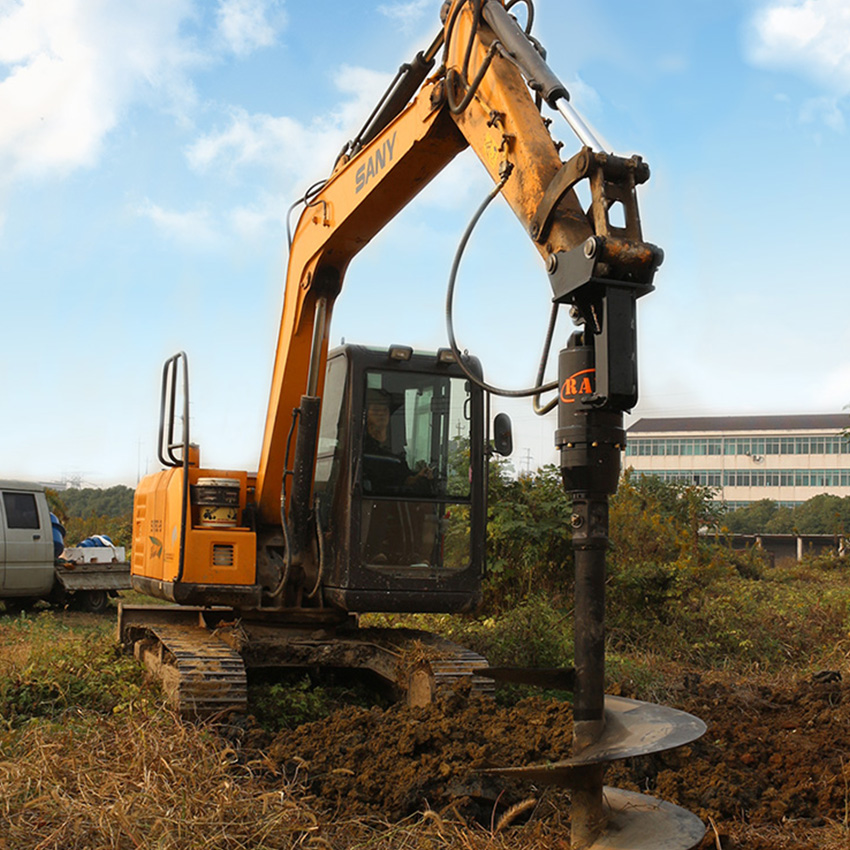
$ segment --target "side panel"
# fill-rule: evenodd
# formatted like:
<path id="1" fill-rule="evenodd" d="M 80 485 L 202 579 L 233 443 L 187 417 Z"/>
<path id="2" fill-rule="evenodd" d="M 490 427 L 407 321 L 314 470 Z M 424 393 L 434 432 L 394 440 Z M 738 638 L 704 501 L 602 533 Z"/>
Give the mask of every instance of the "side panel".
<path id="1" fill-rule="evenodd" d="M 2 535 L 5 539 L 2 584 L 3 593 L 11 595 L 38 595 L 49 592 L 53 584 L 54 574 L 52 532 L 46 497 L 42 491 L 5 488 L 0 493 L 0 525 L 3 529 Z"/>
<path id="2" fill-rule="evenodd" d="M 185 548 L 181 575 L 180 549 L 182 517 L 183 469 L 172 468 L 147 477 L 140 482 L 135 495 L 132 565 L 131 569 L 133 586 L 146 593 L 175 601 L 183 601 L 194 594 L 193 586 L 210 601 L 220 601 L 218 591 L 206 591 L 201 588 L 253 588 L 256 580 L 256 535 L 251 529 L 238 524 L 244 513 L 247 488 L 247 473 L 190 468 L 190 490 L 193 494 L 199 478 L 232 479 L 239 481 L 240 496 L 237 525 L 226 527 L 205 527 L 201 513 L 191 497 L 187 520 Z"/>
<path id="3" fill-rule="evenodd" d="M 131 571 L 132 575 L 161 581 L 166 579 L 166 560 L 169 564 L 168 581 L 176 577 L 176 566 L 171 566 L 174 561 L 173 551 L 166 530 L 173 525 L 174 519 L 167 514 L 167 494 L 171 482 L 178 470 L 170 469 L 146 477 L 140 482 L 136 490 L 134 501 L 133 544 L 132 548 Z M 179 526 L 179 515 L 180 501 L 178 497 L 177 504 L 178 514 L 176 521 Z M 171 556 L 166 559 L 166 553 Z"/>

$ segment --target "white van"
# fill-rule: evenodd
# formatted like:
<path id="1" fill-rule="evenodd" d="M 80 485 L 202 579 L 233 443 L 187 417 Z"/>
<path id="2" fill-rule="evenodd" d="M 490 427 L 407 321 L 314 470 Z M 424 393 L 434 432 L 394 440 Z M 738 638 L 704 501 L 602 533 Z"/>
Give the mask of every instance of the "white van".
<path id="1" fill-rule="evenodd" d="M 76 564 L 55 561 L 54 556 L 53 529 L 44 486 L 32 483 L 0 479 L 0 596 L 4 601 L 7 611 L 20 610 L 42 599 L 55 604 L 64 604 L 73 600 L 79 601 L 89 611 L 103 611 L 108 605 L 108 598 L 121 589 L 129 589 L 129 564 L 125 562 L 106 564 Z"/>

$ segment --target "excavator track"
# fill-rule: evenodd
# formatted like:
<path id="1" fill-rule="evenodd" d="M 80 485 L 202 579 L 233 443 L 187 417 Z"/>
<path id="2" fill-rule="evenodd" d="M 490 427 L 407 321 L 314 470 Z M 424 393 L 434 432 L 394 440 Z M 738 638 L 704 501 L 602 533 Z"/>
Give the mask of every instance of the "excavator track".
<path id="1" fill-rule="evenodd" d="M 146 637 L 136 643 L 135 653 L 161 681 L 168 700 L 183 716 L 205 717 L 233 710 L 245 711 L 247 707 L 247 680 L 244 662 L 238 653 L 212 633 L 200 626 L 178 625 L 156 625 L 149 629 Z"/>
<path id="2" fill-rule="evenodd" d="M 265 618 L 243 619 L 232 610 L 123 605 L 119 607 L 119 639 L 161 682 L 169 703 L 183 716 L 208 716 L 247 709 L 247 670 L 333 668 L 369 671 L 395 689 L 411 706 L 431 703 L 441 689 L 453 688 L 465 681 L 472 692 L 491 696 L 495 687 L 493 679 L 487 675 L 488 662 L 482 655 L 431 633 L 411 629 L 371 628 L 269 621 Z"/>
<path id="3" fill-rule="evenodd" d="M 493 679 L 481 674 L 487 667 L 487 660 L 473 651 L 463 649 L 450 659 L 442 659 L 431 662 L 437 687 L 451 687 L 463 681 L 469 681 L 473 691 L 483 695 L 492 695 L 495 687 Z"/>
<path id="4" fill-rule="evenodd" d="M 424 705 L 430 703 L 441 689 L 450 689 L 466 682 L 472 692 L 484 696 L 492 696 L 495 689 L 495 681 L 485 673 L 489 666 L 485 657 L 467 648 L 434 634 L 410 629 L 365 629 L 363 634 L 377 645 L 387 647 L 398 659 L 399 675 L 402 679 L 407 701 L 411 705 Z"/>

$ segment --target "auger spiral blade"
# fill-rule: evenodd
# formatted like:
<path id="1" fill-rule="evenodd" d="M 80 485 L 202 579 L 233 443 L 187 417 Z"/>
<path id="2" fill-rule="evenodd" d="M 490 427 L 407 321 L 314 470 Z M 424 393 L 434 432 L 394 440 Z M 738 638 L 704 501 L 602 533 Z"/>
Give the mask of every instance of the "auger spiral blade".
<path id="1" fill-rule="evenodd" d="M 574 787 L 584 779 L 576 769 L 584 766 L 640 756 L 671 749 L 690 743 L 703 735 L 706 729 L 704 722 L 686 712 L 659 705 L 615 696 L 605 695 L 605 728 L 600 738 L 576 756 L 557 762 L 537 765 L 497 768 L 487 772 L 539 783 Z"/>
<path id="2" fill-rule="evenodd" d="M 605 786 L 603 790 L 603 798 L 608 817 L 606 828 L 586 850 L 690 850 L 701 841 L 705 833 L 705 826 L 697 816 L 675 805 L 633 792 Z"/>

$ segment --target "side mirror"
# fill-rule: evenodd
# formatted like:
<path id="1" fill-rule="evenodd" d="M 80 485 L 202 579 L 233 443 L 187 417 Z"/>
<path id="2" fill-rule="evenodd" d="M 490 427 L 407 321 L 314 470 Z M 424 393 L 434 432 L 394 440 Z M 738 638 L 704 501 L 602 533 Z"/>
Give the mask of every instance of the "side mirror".
<path id="1" fill-rule="evenodd" d="M 503 456 L 508 456 L 513 452 L 512 425 L 509 415 L 505 413 L 498 413 L 494 420 L 493 436 L 494 448 L 497 453 Z"/>

